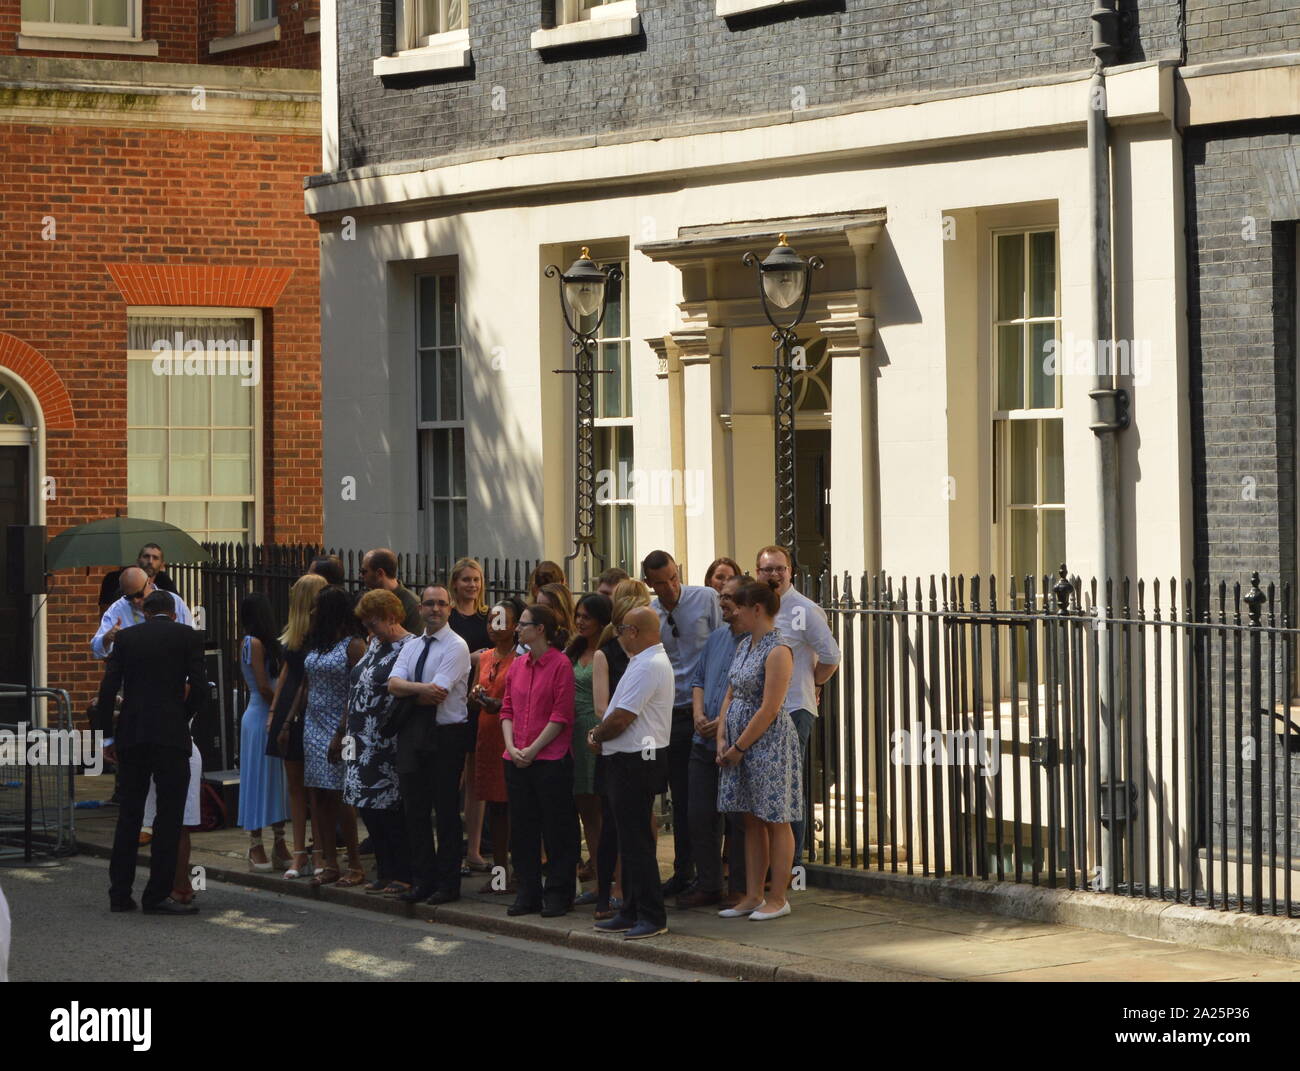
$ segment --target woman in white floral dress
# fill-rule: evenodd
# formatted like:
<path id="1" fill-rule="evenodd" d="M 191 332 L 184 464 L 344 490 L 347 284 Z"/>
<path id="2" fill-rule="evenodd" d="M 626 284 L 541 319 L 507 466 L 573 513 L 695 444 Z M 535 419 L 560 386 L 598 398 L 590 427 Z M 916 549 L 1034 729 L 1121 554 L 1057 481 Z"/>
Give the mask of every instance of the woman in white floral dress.
<path id="1" fill-rule="evenodd" d="M 752 581 L 741 586 L 734 595 L 735 616 L 750 637 L 737 645 L 718 722 L 717 761 L 719 767 L 718 812 L 744 814 L 747 895 L 733 908 L 721 910 L 720 916 L 764 921 L 791 913 L 785 892 L 795 853 L 791 822 L 802 817 L 798 735 L 792 719 L 782 709 L 793 671 L 793 651 L 774 624 L 781 599 L 768 585 Z M 772 888 L 764 895 L 764 885 L 770 862 Z"/>
<path id="2" fill-rule="evenodd" d="M 352 670 L 347 722 L 350 745 L 345 747 L 344 802 L 357 808 L 369 832 L 376 859 L 377 878 L 364 886 L 367 892 L 396 895 L 411 888 L 411 860 L 406 838 L 398 785 L 395 738 L 384 738 L 379 734 L 390 700 L 386 684 L 403 646 L 413 637 L 403 626 L 405 612 L 400 600 L 388 590 L 376 589 L 363 594 L 354 611 L 371 636 L 365 653 Z"/>

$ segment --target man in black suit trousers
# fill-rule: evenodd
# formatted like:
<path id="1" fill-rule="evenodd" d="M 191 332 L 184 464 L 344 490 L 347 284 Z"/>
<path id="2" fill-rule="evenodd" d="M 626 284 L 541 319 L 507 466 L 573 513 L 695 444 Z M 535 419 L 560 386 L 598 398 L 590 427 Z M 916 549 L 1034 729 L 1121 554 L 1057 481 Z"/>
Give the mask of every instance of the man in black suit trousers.
<path id="1" fill-rule="evenodd" d="M 135 874 L 139 837 L 151 776 L 157 787 L 157 808 L 151 852 L 150 876 L 141 898 L 144 912 L 159 914 L 197 914 L 197 906 L 180 904 L 171 898 L 188 783 L 191 742 L 189 722 L 203 700 L 206 688 L 202 633 L 176 622 L 173 598 L 168 592 L 154 591 L 144 601 L 145 622 L 118 633 L 97 698 L 96 727 L 111 735 L 115 697 L 121 688 L 124 698 L 113 745 L 119 770 L 120 807 L 110 866 L 110 909 L 129 912 L 137 906 L 131 895 Z"/>

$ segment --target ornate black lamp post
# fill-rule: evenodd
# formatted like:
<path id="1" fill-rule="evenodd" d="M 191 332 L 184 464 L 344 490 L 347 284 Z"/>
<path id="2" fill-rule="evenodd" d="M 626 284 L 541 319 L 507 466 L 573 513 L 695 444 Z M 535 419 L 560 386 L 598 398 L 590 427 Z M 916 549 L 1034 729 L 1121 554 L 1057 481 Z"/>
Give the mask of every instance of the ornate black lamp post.
<path id="1" fill-rule="evenodd" d="M 574 551 L 565 558 L 565 564 L 582 557 L 582 590 L 590 590 L 592 558 L 603 565 L 604 559 L 595 546 L 595 458 L 594 453 L 595 375 L 613 371 L 595 368 L 596 337 L 605 316 L 608 288 L 621 282 L 622 272 L 615 264 L 603 269 L 591 261 L 588 247 L 583 247 L 577 260 L 564 273 L 554 264 L 546 266 L 544 274 L 549 278 L 558 276 L 562 310 L 565 322 L 572 336 L 571 342 L 574 352 L 574 367 L 553 370 L 558 374 L 574 374 L 576 378 L 575 499 Z M 581 327 L 585 321 L 591 321 L 588 330 Z"/>
<path id="2" fill-rule="evenodd" d="M 824 262 L 815 255 L 803 261 L 788 244 L 786 235 L 781 233 L 776 247 L 761 262 L 752 251 L 745 254 L 741 263 L 756 266 L 760 283 L 759 292 L 764 314 L 774 328 L 772 338 L 776 346 L 774 365 L 754 365 L 754 369 L 766 369 L 775 371 L 775 454 L 776 542 L 795 553 L 796 540 L 794 375 L 804 367 L 794 354 L 797 344 L 795 329 L 802 320 L 808 305 L 812 270 L 824 268 Z M 789 310 L 796 306 L 798 311 L 787 321 L 778 321 L 772 310 Z"/>

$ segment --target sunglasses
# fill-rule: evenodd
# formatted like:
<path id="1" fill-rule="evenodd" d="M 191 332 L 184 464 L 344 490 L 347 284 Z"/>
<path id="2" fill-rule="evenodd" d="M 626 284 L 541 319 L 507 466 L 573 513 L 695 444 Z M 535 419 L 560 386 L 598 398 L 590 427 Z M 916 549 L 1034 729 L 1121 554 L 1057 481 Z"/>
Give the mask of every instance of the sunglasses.
<path id="1" fill-rule="evenodd" d="M 670 625 L 671 631 L 674 638 L 679 638 L 680 635 L 678 627 L 670 610 L 666 616 L 667 623 Z"/>
<path id="2" fill-rule="evenodd" d="M 141 590 L 130 594 L 124 592 L 123 595 L 129 601 L 138 601 L 144 598 L 146 593 L 142 588 Z"/>

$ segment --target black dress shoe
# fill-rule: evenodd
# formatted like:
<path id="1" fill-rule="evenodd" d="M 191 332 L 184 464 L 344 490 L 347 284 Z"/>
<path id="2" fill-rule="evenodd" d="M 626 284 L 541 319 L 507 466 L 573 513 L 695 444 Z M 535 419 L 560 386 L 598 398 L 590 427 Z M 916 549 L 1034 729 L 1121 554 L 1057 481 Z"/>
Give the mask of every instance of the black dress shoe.
<path id="1" fill-rule="evenodd" d="M 436 891 L 433 886 L 417 886 L 406 892 L 400 894 L 395 898 L 401 902 L 410 903 L 414 903 L 427 901 Z"/>
<path id="2" fill-rule="evenodd" d="M 153 905 L 147 905 L 143 907 L 143 913 L 148 914 L 170 915 L 174 916 L 187 915 L 196 915 L 199 911 L 199 907 L 194 904 L 181 904 L 169 896 Z"/>
<path id="3" fill-rule="evenodd" d="M 538 913 L 540 909 L 538 905 L 520 901 L 516 901 L 507 910 L 508 916 L 519 916 Z"/>
<path id="4" fill-rule="evenodd" d="M 430 895 L 424 902 L 430 905 L 439 905 L 454 902 L 460 900 L 460 895 L 459 891 L 449 890 L 437 890 Z"/>
<path id="5" fill-rule="evenodd" d="M 675 875 L 661 886 L 661 894 L 665 899 L 677 896 L 687 891 L 692 883 L 692 880 L 680 875 Z"/>
<path id="6" fill-rule="evenodd" d="M 139 905 L 133 898 L 129 898 L 124 901 L 120 901 L 110 902 L 110 912 L 127 912 L 137 910 Z"/>
<path id="7" fill-rule="evenodd" d="M 544 905 L 540 913 L 543 918 L 550 918 L 563 916 L 568 914 L 572 910 L 572 906 L 571 902 L 556 902 Z"/>

